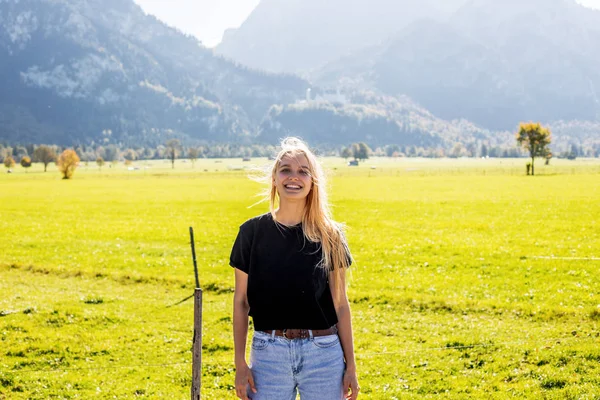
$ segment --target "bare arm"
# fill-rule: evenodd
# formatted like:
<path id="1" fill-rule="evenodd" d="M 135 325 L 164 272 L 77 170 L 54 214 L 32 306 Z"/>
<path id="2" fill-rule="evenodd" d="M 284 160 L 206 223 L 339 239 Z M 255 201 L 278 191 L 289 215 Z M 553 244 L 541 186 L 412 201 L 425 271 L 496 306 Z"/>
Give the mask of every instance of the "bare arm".
<path id="1" fill-rule="evenodd" d="M 345 289 L 345 282 L 342 282 L 344 290 L 341 296 L 336 296 L 334 285 L 330 279 L 330 290 L 333 294 L 334 304 L 338 320 L 337 326 L 346 364 L 346 368 L 343 385 L 346 394 L 350 388 L 352 393 L 345 398 L 355 400 L 360 389 L 358 383 L 356 371 L 356 364 L 354 351 L 353 336 L 351 317 L 351 312 L 349 303 Z"/>
<path id="2" fill-rule="evenodd" d="M 235 268 L 235 287 L 233 311 L 233 322 L 234 344 L 236 374 L 235 383 L 237 397 L 243 400 L 247 400 L 246 390 L 248 383 L 254 393 L 256 391 L 251 372 L 246 361 L 246 346 L 248 330 L 248 318 L 249 306 L 247 298 L 247 287 L 248 275 L 244 272 Z"/>

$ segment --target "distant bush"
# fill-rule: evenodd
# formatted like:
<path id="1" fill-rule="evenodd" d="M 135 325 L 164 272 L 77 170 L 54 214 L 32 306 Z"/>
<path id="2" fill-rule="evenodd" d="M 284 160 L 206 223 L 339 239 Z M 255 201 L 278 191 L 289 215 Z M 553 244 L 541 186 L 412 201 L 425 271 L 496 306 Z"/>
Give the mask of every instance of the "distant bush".
<path id="1" fill-rule="evenodd" d="M 73 175 L 77 167 L 80 160 L 76 152 L 71 149 L 66 149 L 59 157 L 57 163 L 59 170 L 63 175 L 63 179 L 70 179 Z"/>
<path id="2" fill-rule="evenodd" d="M 27 156 L 23 156 L 21 159 L 20 163 L 22 167 L 27 169 L 27 168 L 31 167 L 32 163 L 31 158 Z"/>
<path id="3" fill-rule="evenodd" d="M 4 166 L 9 169 L 11 169 L 15 164 L 15 160 L 11 157 L 13 156 L 8 156 L 4 158 Z"/>

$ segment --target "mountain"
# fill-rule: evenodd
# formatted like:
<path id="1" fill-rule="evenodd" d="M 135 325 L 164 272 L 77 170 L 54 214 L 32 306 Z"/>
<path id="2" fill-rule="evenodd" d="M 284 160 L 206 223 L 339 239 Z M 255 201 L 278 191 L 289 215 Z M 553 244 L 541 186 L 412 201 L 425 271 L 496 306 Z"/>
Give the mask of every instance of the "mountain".
<path id="1" fill-rule="evenodd" d="M 269 71 L 305 73 L 342 56 L 367 46 L 378 44 L 413 21 L 426 17 L 445 18 L 463 4 L 467 0 L 393 0 L 262 0 L 243 24 L 237 30 L 228 30 L 225 34 L 222 42 L 216 49 L 218 53 L 249 66 Z"/>
<path id="2" fill-rule="evenodd" d="M 364 141 L 374 148 L 387 145 L 410 146 L 433 149 L 445 149 L 448 153 L 458 142 L 467 148 L 478 149 L 484 142 L 487 147 L 511 147 L 514 141 L 512 134 L 507 132 L 491 132 L 464 120 L 446 121 L 438 118 L 406 97 L 394 97 L 377 94 L 369 91 L 358 90 L 345 95 L 338 101 L 318 101 L 322 96 L 318 93 L 315 100 L 282 106 L 273 106 L 259 127 L 257 141 L 271 143 L 278 138 L 291 134 L 302 137 L 311 143 L 329 144 L 333 145 Z"/>
<path id="3" fill-rule="evenodd" d="M 521 120 L 600 120 L 600 12 L 583 7 L 570 0 L 471 0 L 444 22 L 427 18 L 415 21 L 381 45 L 367 48 L 331 63 L 313 75 L 313 80 L 322 85 L 338 85 L 342 82 L 350 82 L 391 95 L 407 95 L 443 119 L 465 118 L 490 129 L 513 129 Z"/>
<path id="4" fill-rule="evenodd" d="M 0 139 L 8 142 L 69 144 L 94 142 L 155 145 L 174 135 L 192 140 L 248 140 L 256 126 L 273 104 L 293 102 L 302 95 L 309 84 L 303 79 L 289 75 L 276 75 L 252 70 L 214 55 L 212 51 L 201 46 L 197 40 L 185 35 L 147 15 L 132 0 L 3 0 L 0 4 Z"/>
<path id="5" fill-rule="evenodd" d="M 0 143 L 11 144 L 45 143 L 66 145 L 87 144 L 116 144 L 122 148 L 158 145 L 175 136 L 186 143 L 212 142 L 244 144 L 262 142 L 274 143 L 283 136 L 292 134 L 304 137 L 312 144 L 346 145 L 351 142 L 364 141 L 374 148 L 388 144 L 451 151 L 462 148 L 472 155 L 484 145 L 502 150 L 515 145 L 511 133 L 517 125 L 510 118 L 531 119 L 551 113 L 562 139 L 560 151 L 575 145 L 589 152 L 600 150 L 596 123 L 569 120 L 592 115 L 591 97 L 598 83 L 597 54 L 593 50 L 597 42 L 596 14 L 568 4 L 567 11 L 561 9 L 566 3 L 550 0 L 546 14 L 563 22 L 578 18 L 581 26 L 556 34 L 550 24 L 525 24 L 535 10 L 527 0 L 523 4 L 510 0 L 511 9 L 496 8 L 491 0 L 471 0 L 444 22 L 436 18 L 409 23 L 379 44 L 360 48 L 315 73 L 313 83 L 294 75 L 269 73 L 252 69 L 226 59 L 201 46 L 197 40 L 159 22 L 128 0 L 0 0 Z M 381 11 L 371 12 L 358 0 L 352 0 L 356 12 L 385 19 Z M 434 13 L 446 16 L 464 1 L 454 0 Z M 259 7 L 276 6 L 284 13 L 281 0 L 264 0 Z M 316 16 L 323 10 L 323 4 L 307 0 Z M 503 133 L 493 132 L 488 126 L 506 127 Z M 329 13 L 343 4 L 331 0 Z M 411 0 L 400 1 L 408 15 Z M 300 7 L 299 1 L 289 0 L 289 8 Z M 571 71 L 569 81 L 565 81 L 565 67 Z M 383 6 L 383 0 L 376 0 L 371 6 Z M 387 9 L 390 13 L 399 11 L 392 5 Z M 545 43 L 546 35 L 553 38 L 550 44 Z M 228 33 L 232 38 L 238 31 Z"/>
<path id="6" fill-rule="evenodd" d="M 192 38 L 164 25 L 144 12 L 130 0 L 25 0 L 0 1 L 0 141 L 11 143 L 96 144 L 119 144 L 123 147 L 156 146 L 171 137 L 180 137 L 189 143 L 201 141 L 247 143 L 256 141 L 273 143 L 286 134 L 301 135 L 312 143 L 347 144 L 352 141 L 365 141 L 374 146 L 391 143 L 424 147 L 431 146 L 447 147 L 461 135 L 456 123 L 441 120 L 410 101 L 355 91 L 341 104 L 324 101 L 301 101 L 309 87 L 316 96 L 326 91 L 296 76 L 255 71 L 215 55 Z M 461 137 L 467 139 L 471 129 Z M 472 131 L 483 132 L 474 126 Z"/>

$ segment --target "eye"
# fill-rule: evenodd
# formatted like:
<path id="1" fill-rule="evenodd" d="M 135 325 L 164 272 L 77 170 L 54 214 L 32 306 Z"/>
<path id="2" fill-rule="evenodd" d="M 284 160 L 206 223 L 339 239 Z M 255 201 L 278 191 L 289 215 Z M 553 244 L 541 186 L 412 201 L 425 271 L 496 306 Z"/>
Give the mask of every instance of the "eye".
<path id="1" fill-rule="evenodd" d="M 302 170 L 301 169 L 300 174 L 304 176 L 309 176 L 310 174 L 310 172 L 306 170 Z"/>
<path id="2" fill-rule="evenodd" d="M 285 167 L 281 169 L 280 170 L 281 173 L 286 173 L 286 174 L 290 172 L 290 169 L 286 167 Z"/>

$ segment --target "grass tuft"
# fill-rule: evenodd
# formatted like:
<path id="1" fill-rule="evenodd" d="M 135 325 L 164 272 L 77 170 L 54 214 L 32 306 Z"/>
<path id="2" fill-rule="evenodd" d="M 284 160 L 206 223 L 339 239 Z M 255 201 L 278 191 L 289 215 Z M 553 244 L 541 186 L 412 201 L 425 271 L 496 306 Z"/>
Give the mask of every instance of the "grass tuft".
<path id="1" fill-rule="evenodd" d="M 560 389 L 564 388 L 567 384 L 567 381 L 563 379 L 549 378 L 547 378 L 541 382 L 541 387 L 544 389 L 549 390 L 556 389 Z"/>
<path id="2" fill-rule="evenodd" d="M 233 293 L 234 289 L 230 286 L 224 286 L 220 284 L 215 282 L 212 282 L 207 284 L 202 287 L 202 290 L 206 292 L 211 292 L 217 294 L 224 294 Z"/>
<path id="3" fill-rule="evenodd" d="M 86 304 L 102 304 L 104 303 L 104 299 L 101 297 L 86 297 L 81 300 Z"/>
<path id="4" fill-rule="evenodd" d="M 0 372 L 0 387 L 10 387 L 14 385 L 14 377 L 11 375 Z"/>

